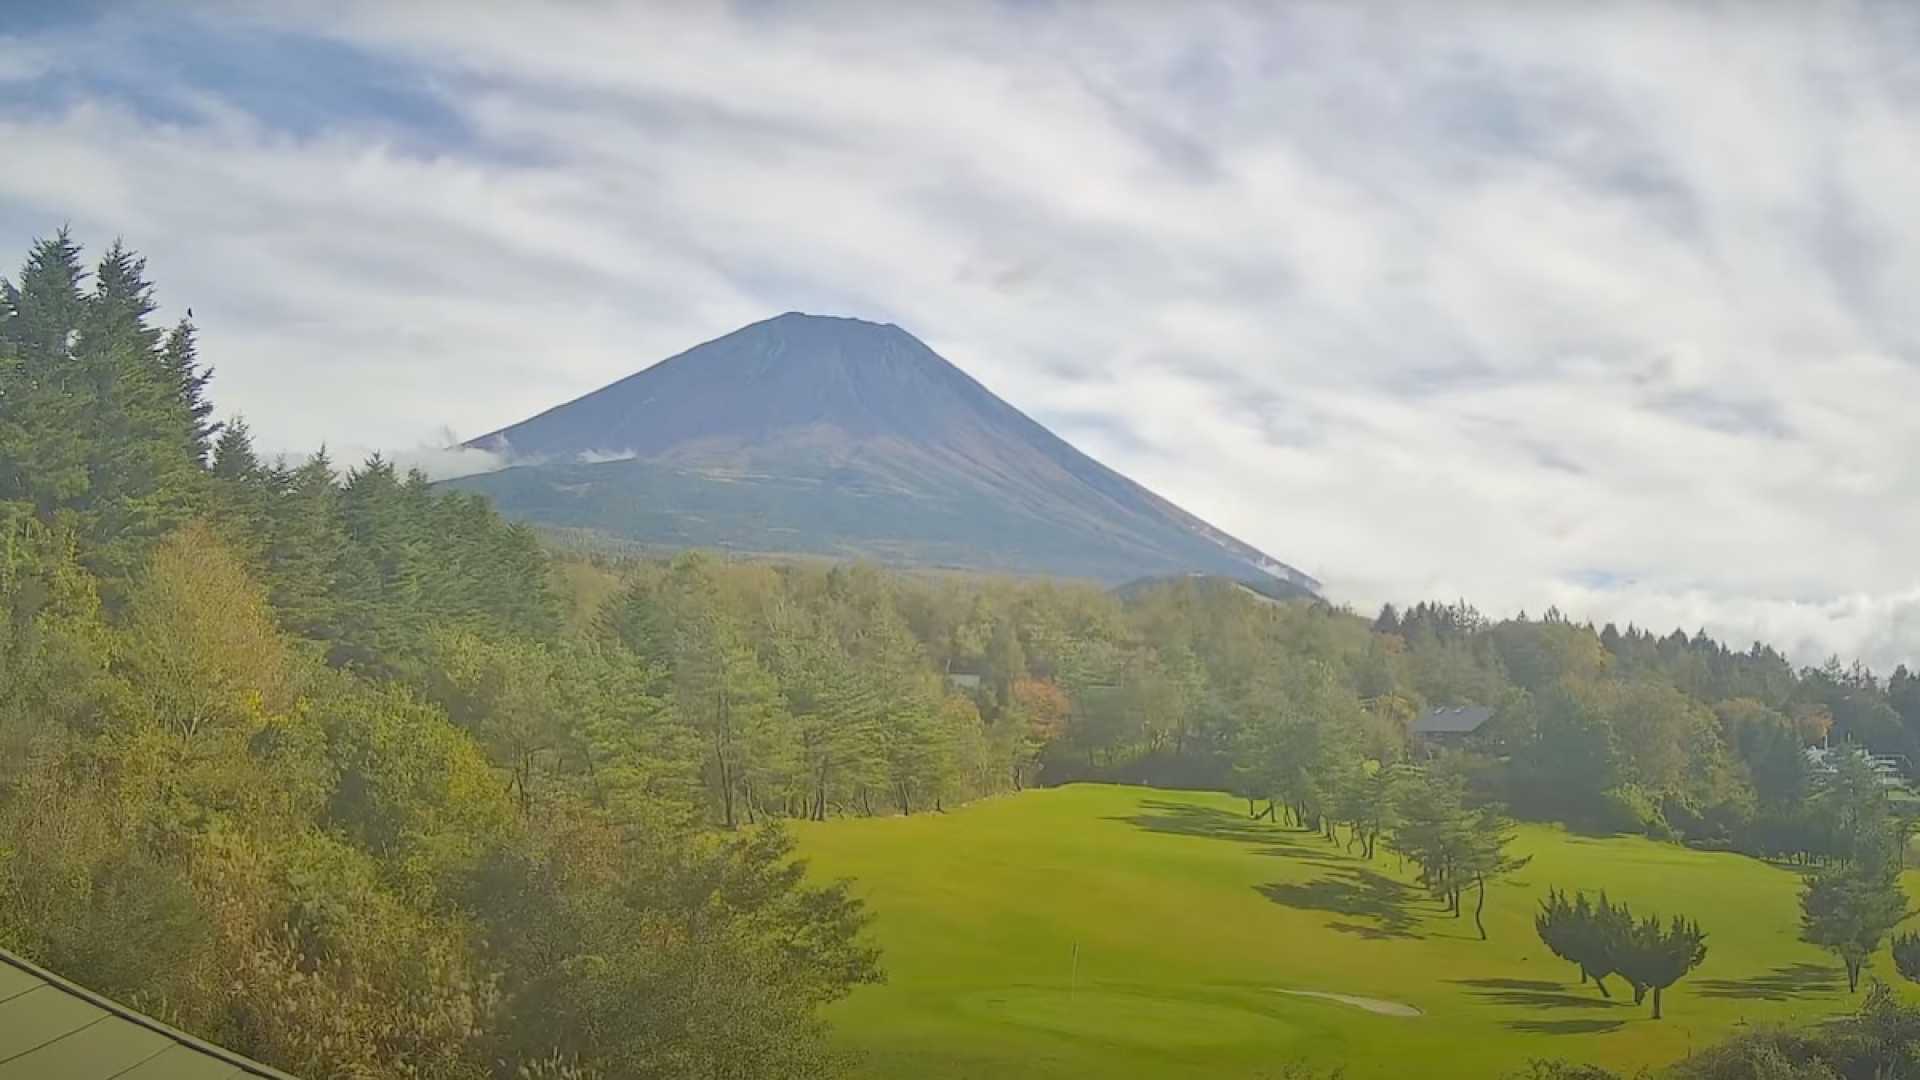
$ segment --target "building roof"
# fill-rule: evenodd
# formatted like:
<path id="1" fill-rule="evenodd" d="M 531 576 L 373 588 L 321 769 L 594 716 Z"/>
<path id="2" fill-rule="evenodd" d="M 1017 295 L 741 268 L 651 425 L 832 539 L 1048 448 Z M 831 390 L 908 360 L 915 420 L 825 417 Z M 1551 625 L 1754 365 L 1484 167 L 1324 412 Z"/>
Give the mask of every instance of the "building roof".
<path id="1" fill-rule="evenodd" d="M 1410 730 L 1417 735 L 1469 734 L 1477 730 L 1490 719 L 1493 711 L 1490 707 L 1473 705 L 1437 707 L 1429 710 L 1415 721 Z"/>
<path id="2" fill-rule="evenodd" d="M 65 980 L 0 949 L 0 1080 L 295 1080 L 286 1074 L 194 1038 Z"/>

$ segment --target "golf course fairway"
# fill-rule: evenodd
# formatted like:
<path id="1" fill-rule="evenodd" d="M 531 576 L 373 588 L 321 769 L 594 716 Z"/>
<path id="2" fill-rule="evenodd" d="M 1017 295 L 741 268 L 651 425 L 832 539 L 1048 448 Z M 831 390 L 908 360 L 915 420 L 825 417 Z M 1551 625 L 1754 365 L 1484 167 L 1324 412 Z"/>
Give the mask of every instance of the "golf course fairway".
<path id="1" fill-rule="evenodd" d="M 1544 826 L 1524 826 L 1514 849 L 1532 861 L 1488 890 L 1482 942 L 1470 917 L 1450 918 L 1384 848 L 1371 862 L 1315 834 L 1248 820 L 1245 803 L 1220 794 L 1075 784 L 992 799 L 946 812 L 795 825 L 815 878 L 851 878 L 870 908 L 888 982 L 859 989 L 829 1012 L 839 1043 L 856 1057 L 855 1075 L 875 1078 L 1284 1077 L 1290 1068 L 1343 1069 L 1345 1077 L 1491 1077 L 1547 1056 L 1631 1069 L 1674 1061 L 1747 1023 L 1802 1022 L 1852 1008 L 1841 970 L 1833 957 L 1799 940 L 1798 875 L 1750 858 L 1625 837 L 1591 838 Z M 1538 942 L 1532 917 L 1547 888 L 1604 890 L 1639 913 L 1695 917 L 1709 933 L 1706 963 L 1666 993 L 1666 1019 L 1655 1021 L 1616 978 L 1608 1001 Z M 1883 948 L 1867 975 L 1900 983 Z M 1908 872 L 1908 895 L 1920 895 L 1920 877 Z"/>

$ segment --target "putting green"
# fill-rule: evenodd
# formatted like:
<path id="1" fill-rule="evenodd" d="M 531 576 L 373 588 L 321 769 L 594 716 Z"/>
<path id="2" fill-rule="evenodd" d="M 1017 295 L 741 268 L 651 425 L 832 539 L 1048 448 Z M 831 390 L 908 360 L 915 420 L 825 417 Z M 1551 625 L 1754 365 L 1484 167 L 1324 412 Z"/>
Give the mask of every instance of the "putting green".
<path id="1" fill-rule="evenodd" d="M 1279 1019 L 1236 1006 L 1170 999 L 1150 989 L 1130 992 L 1110 989 L 1070 991 L 1057 988 L 1017 988 L 1004 991 L 980 991 L 955 998 L 957 1010 L 994 1026 L 1012 1026 L 1060 1035 L 1144 1047 L 1178 1048 L 1218 1046 L 1249 1038 L 1282 1045 L 1295 1038 L 1295 1029 Z"/>
<path id="2" fill-rule="evenodd" d="M 1316 836 L 1247 820 L 1244 803 L 1215 794 L 1079 784 L 985 801 L 949 812 L 796 826 L 816 877 L 852 877 L 872 910 L 890 981 L 861 989 L 829 1012 L 840 1043 L 857 1057 L 856 1075 L 875 1078 L 1198 1077 L 1283 1076 L 1286 1065 L 1343 1066 L 1347 1077 L 1491 1077 L 1536 1057 L 1563 1057 L 1629 1068 L 1672 1061 L 1748 1022 L 1802 1022 L 1851 1007 L 1840 970 L 1828 955 L 1797 940 L 1797 875 L 1755 860 L 1630 838 L 1588 838 L 1541 826 L 1524 827 L 1515 846 L 1534 861 L 1488 893 L 1488 942 L 1479 941 L 1470 920 L 1447 917 L 1388 853 L 1370 862 Z M 1707 963 L 1667 994 L 1666 1020 L 1651 1021 L 1646 1007 L 1602 998 L 1538 943 L 1530 920 L 1547 886 L 1608 891 L 1641 911 L 1695 916 L 1709 932 Z M 1369 1011 L 1343 999 L 1365 998 L 1419 1009 L 1418 1017 Z M 1883 949 L 1872 972 L 1897 983 Z M 1909 874 L 1909 893 L 1920 898 L 1920 877 Z"/>

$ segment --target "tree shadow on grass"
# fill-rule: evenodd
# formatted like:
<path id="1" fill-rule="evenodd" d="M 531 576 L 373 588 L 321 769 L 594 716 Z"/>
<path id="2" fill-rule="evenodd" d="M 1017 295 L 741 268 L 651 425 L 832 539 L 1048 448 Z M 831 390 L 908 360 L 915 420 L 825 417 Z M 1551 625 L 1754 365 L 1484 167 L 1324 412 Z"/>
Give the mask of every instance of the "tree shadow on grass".
<path id="1" fill-rule="evenodd" d="M 1518 1020 L 1506 1022 L 1505 1026 L 1513 1030 L 1541 1034 L 1560 1035 L 1593 1034 L 1616 1030 L 1624 1025 L 1624 1020 L 1581 1019 L 1563 1020 Z"/>
<path id="2" fill-rule="evenodd" d="M 1370 938 L 1419 938 L 1413 931 L 1419 919 L 1411 906 L 1415 892 L 1406 885 L 1379 873 L 1358 866 L 1334 865 L 1332 874 L 1306 883 L 1271 883 L 1255 886 L 1256 891 L 1274 903 L 1298 909 L 1330 912 L 1339 915 L 1370 920 L 1371 926 L 1342 922 L 1330 924 L 1331 929 Z"/>
<path id="3" fill-rule="evenodd" d="M 1501 978 L 1452 980 L 1453 984 L 1468 987 L 1475 996 L 1494 1003 L 1532 1010 L 1593 1009 L 1617 1009 L 1630 1006 L 1628 1001 L 1600 997 L 1595 990 L 1591 996 L 1577 995 L 1566 984 L 1548 981 Z M 1504 1026 L 1512 1030 L 1540 1034 L 1562 1035 L 1593 1034 L 1614 1030 L 1624 1025 L 1625 1020 L 1588 1017 L 1573 1019 L 1515 1019 L 1504 1021 Z"/>
<path id="4" fill-rule="evenodd" d="M 1839 990 L 1844 986 L 1841 969 L 1805 962 L 1776 968 L 1769 972 L 1742 979 L 1721 979 L 1701 980 L 1697 985 L 1700 995 L 1713 998 L 1783 1001 L 1824 994 Z"/>
<path id="5" fill-rule="evenodd" d="M 1149 813 L 1106 819 L 1125 822 L 1147 831 L 1179 835 L 1203 837 L 1263 845 L 1286 842 L 1294 835 L 1305 835 L 1275 824 L 1252 820 L 1243 815 L 1217 808 L 1160 800 L 1146 800 L 1139 805 Z"/>
<path id="6" fill-rule="evenodd" d="M 1596 990 L 1591 996 L 1575 995 L 1565 984 L 1534 980 L 1489 978 L 1481 979 L 1451 980 L 1457 985 L 1469 987 L 1476 996 L 1499 1004 L 1530 1008 L 1616 1008 L 1625 1005 L 1623 1001 L 1601 997 Z"/>
<path id="7" fill-rule="evenodd" d="M 1143 809 L 1153 812 L 1127 816 L 1108 817 L 1102 820 L 1123 822 L 1150 832 L 1224 840 L 1258 847 L 1256 854 L 1315 862 L 1340 854 L 1333 845 L 1307 845 L 1306 840 L 1320 838 L 1317 833 L 1250 819 L 1241 814 L 1216 808 L 1148 799 L 1140 804 Z"/>
<path id="8" fill-rule="evenodd" d="M 1406 930 L 1387 929 L 1378 926 L 1347 922 L 1333 922 L 1327 924 L 1327 928 L 1336 932 L 1352 935 L 1367 940 L 1402 940 L 1420 937 Z"/>

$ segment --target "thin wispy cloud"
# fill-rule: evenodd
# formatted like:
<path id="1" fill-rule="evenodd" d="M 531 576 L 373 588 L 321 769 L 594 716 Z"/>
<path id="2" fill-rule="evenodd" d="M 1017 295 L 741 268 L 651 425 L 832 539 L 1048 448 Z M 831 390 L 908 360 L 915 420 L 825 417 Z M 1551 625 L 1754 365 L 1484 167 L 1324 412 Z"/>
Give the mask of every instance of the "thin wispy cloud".
<path id="1" fill-rule="evenodd" d="M 0 234 L 14 251 L 66 221 L 95 244 L 121 234 L 147 254 L 172 311 L 194 305 L 223 407 L 242 412 L 275 447 L 420 447 L 443 424 L 467 436 L 495 428 L 750 321 L 793 308 L 900 322 L 999 393 L 1115 467 L 1326 582 L 1331 596 L 1356 604 L 1463 595 L 1498 613 L 1525 608 L 1777 641 L 1803 660 L 1858 653 L 1882 668 L 1920 656 L 1920 429 L 1909 403 L 1920 399 L 1920 209 L 1910 190 L 1920 171 L 1920 19 L 1908 5 L 1780 5 L 1734 13 L 1681 5 L 975 6 L 911 12 L 870 4 L 557 6 L 369 4 L 307 8 L 207 4 L 156 30 L 148 9 L 48 19 L 0 40 Z"/>

